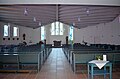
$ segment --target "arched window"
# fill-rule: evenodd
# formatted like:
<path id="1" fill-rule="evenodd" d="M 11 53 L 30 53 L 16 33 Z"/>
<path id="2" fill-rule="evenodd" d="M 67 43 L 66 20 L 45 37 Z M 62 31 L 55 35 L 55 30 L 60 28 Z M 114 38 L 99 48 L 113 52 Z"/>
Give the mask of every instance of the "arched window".
<path id="1" fill-rule="evenodd" d="M 43 25 L 41 28 L 41 40 L 44 40 L 45 38 L 45 29 Z"/>
<path id="2" fill-rule="evenodd" d="M 69 40 L 73 41 L 73 33 L 74 27 L 72 26 L 70 26 L 69 31 Z"/>
<path id="3" fill-rule="evenodd" d="M 3 36 L 5 37 L 9 37 L 10 35 L 10 25 L 4 25 L 4 32 Z"/>
<path id="4" fill-rule="evenodd" d="M 13 35 L 14 37 L 18 37 L 19 35 L 19 28 L 17 27 L 13 27 Z"/>
<path id="5" fill-rule="evenodd" d="M 55 22 L 51 24 L 51 35 L 63 35 L 63 23 L 57 22 Z"/>

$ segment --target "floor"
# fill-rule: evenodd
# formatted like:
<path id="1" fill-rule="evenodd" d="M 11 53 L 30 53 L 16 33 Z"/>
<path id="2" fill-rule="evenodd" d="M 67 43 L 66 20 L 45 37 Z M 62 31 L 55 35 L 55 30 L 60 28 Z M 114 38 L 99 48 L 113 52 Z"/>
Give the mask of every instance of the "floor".
<path id="1" fill-rule="evenodd" d="M 87 69 L 80 71 L 80 73 L 73 73 L 73 70 L 72 72 L 71 67 L 66 58 L 61 48 L 54 48 L 51 53 L 47 60 L 42 67 L 42 68 L 39 73 L 38 73 L 34 71 L 28 72 L 30 73 L 0 73 L 0 79 L 87 79 L 87 71 L 86 71 Z M 111 79 L 120 79 L 119 77 L 120 73 L 120 68 L 119 68 L 120 66 L 119 66 L 113 70 L 113 78 Z M 95 76 L 95 78 L 93 79 L 103 79 L 103 76 Z M 81 67 L 86 68 L 88 67 L 86 67 L 81 65 Z M 108 77 L 105 79 L 109 79 Z"/>

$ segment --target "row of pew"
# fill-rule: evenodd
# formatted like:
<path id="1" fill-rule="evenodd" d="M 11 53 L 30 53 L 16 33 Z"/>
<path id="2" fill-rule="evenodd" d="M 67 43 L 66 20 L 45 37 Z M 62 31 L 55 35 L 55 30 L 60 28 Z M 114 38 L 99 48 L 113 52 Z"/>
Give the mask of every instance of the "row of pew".
<path id="1" fill-rule="evenodd" d="M 107 49 L 112 50 L 120 50 L 120 45 L 116 45 L 106 44 L 90 44 L 90 46 L 94 47 Z"/>
<path id="2" fill-rule="evenodd" d="M 74 44 L 72 45 L 65 45 L 63 49 L 64 52 L 66 57 L 71 65 L 72 68 L 74 72 L 78 72 L 77 71 L 76 65 L 79 64 L 87 64 L 89 61 L 94 60 L 95 60 L 97 56 L 101 56 L 105 54 L 106 56 L 107 54 L 107 60 L 113 63 L 114 66 L 115 64 L 120 62 L 120 50 L 117 49 L 116 51 L 115 49 L 113 50 L 108 48 L 98 47 L 95 45 L 88 46 L 86 45 L 78 44 Z"/>
<path id="3" fill-rule="evenodd" d="M 23 46 L 4 46 L 6 47 L 0 46 L 0 48 L 2 51 L 0 53 L 0 71 L 4 71 L 3 72 L 5 71 L 16 72 L 22 72 L 31 70 L 35 70 L 39 72 L 42 66 L 48 57 L 50 53 L 52 50 L 51 45 L 41 45 L 33 44 L 35 45 Z"/>

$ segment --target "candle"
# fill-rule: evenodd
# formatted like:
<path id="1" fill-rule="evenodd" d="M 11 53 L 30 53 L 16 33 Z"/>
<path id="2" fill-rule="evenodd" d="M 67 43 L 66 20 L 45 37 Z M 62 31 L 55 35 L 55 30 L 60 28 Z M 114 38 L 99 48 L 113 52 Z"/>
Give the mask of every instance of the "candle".
<path id="1" fill-rule="evenodd" d="M 105 55 L 103 55 L 103 61 L 107 61 L 107 56 Z"/>

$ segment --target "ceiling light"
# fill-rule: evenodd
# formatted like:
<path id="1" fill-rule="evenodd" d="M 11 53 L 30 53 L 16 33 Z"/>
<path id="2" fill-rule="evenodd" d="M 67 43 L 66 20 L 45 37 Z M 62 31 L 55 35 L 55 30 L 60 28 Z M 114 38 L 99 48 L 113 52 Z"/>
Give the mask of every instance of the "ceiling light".
<path id="1" fill-rule="evenodd" d="M 75 26 L 75 23 L 73 23 L 73 26 Z"/>
<path id="2" fill-rule="evenodd" d="M 80 17 L 78 17 L 78 21 L 80 21 Z"/>
<path id="3" fill-rule="evenodd" d="M 24 13 L 25 16 L 29 15 L 28 14 L 27 8 L 25 8 Z"/>
<path id="4" fill-rule="evenodd" d="M 34 16 L 33 21 L 36 22 L 36 17 L 35 18 Z"/>
<path id="5" fill-rule="evenodd" d="M 86 12 L 88 16 L 90 12 L 89 8 L 86 8 Z"/>
<path id="6" fill-rule="evenodd" d="M 88 13 L 86 14 L 89 14 L 89 10 L 85 11 Z"/>
<path id="7" fill-rule="evenodd" d="M 39 24 L 40 27 L 42 25 L 40 21 Z"/>

